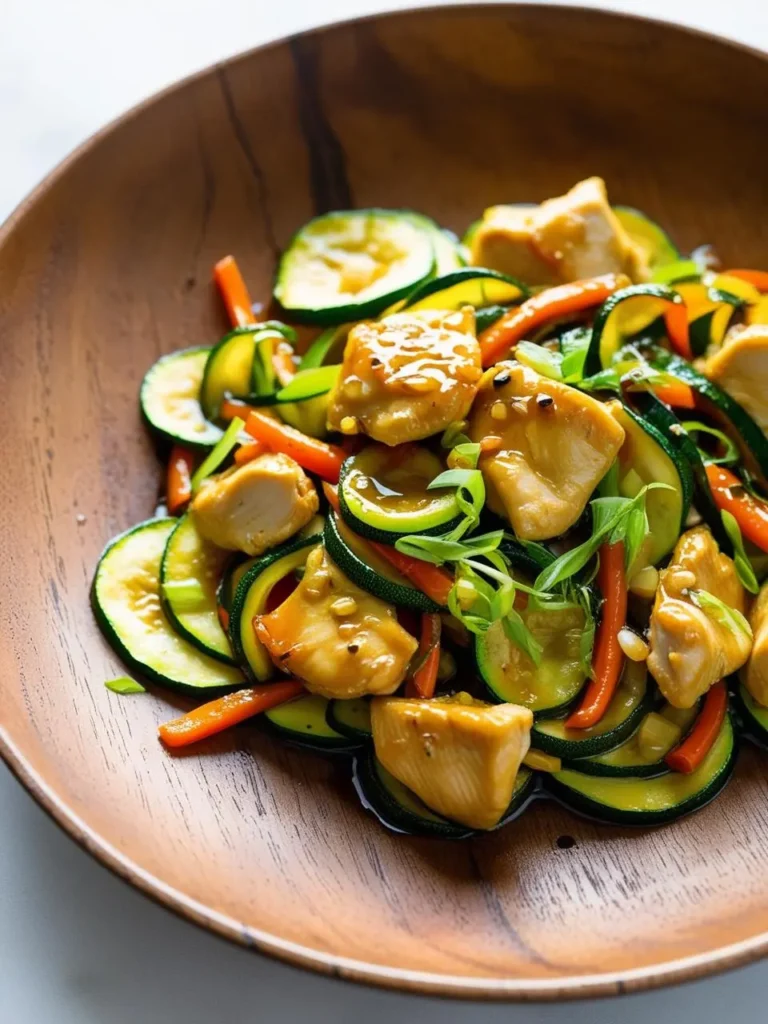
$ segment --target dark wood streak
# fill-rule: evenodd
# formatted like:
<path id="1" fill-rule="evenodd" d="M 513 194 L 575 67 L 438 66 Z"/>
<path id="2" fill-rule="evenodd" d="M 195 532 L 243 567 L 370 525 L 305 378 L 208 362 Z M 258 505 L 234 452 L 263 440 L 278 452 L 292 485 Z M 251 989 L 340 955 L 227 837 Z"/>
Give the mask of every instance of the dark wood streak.
<path id="1" fill-rule="evenodd" d="M 319 49 L 317 37 L 310 35 L 291 38 L 289 44 L 298 86 L 298 109 L 301 131 L 305 140 L 310 167 L 310 184 L 316 213 L 320 214 L 335 210 L 351 209 L 355 204 L 347 174 L 344 148 L 336 134 L 323 107 L 321 92 L 322 80 L 319 64 Z"/>

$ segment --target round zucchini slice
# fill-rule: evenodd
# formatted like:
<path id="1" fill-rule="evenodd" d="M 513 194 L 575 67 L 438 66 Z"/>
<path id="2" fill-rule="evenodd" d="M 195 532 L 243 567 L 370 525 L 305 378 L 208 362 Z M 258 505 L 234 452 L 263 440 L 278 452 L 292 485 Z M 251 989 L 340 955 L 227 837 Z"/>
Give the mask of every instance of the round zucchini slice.
<path id="1" fill-rule="evenodd" d="M 327 722 L 331 728 L 353 740 L 368 741 L 372 739 L 372 731 L 370 711 L 370 700 L 366 698 L 356 698 L 354 699 L 334 699 L 329 701 L 326 711 Z"/>
<path id="2" fill-rule="evenodd" d="M 285 577 L 303 567 L 312 548 L 323 541 L 321 536 L 314 536 L 291 541 L 258 559 L 255 563 L 241 578 L 234 597 L 230 614 L 229 630 L 233 651 L 239 663 L 246 667 L 256 680 L 262 682 L 269 680 L 276 674 L 274 666 L 268 653 L 256 637 L 252 625 L 253 617 L 265 613 L 270 592 Z"/>
<path id="3" fill-rule="evenodd" d="M 222 436 L 221 429 L 206 419 L 200 403 L 200 390 L 205 368 L 211 349 L 207 347 L 197 347 L 166 355 L 157 361 L 144 376 L 140 391 L 140 405 L 143 416 L 150 428 L 167 441 L 201 449 L 212 448 Z"/>
<path id="4" fill-rule="evenodd" d="M 585 774 L 598 776 L 648 778 L 665 774 L 669 771 L 664 758 L 674 744 L 670 744 L 663 757 L 648 753 L 640 743 L 642 721 L 637 731 L 623 743 L 612 750 L 590 758 L 575 760 L 567 763 L 565 767 Z M 679 709 L 667 704 L 659 710 L 659 714 L 681 728 L 683 737 L 695 722 L 699 709 L 698 705 L 688 709 Z"/>
<path id="5" fill-rule="evenodd" d="M 321 324 L 339 324 L 375 316 L 393 303 L 409 294 L 417 284 L 432 274 L 435 262 L 433 233 L 406 211 L 369 209 L 332 212 L 313 219 L 295 235 L 279 264 L 274 291 L 274 298 L 295 320 Z"/>
<path id="6" fill-rule="evenodd" d="M 534 721 L 531 737 L 532 746 L 567 761 L 601 754 L 619 745 L 634 732 L 647 712 L 652 710 L 652 692 L 647 682 L 646 664 L 627 661 L 616 692 L 603 718 L 594 726 L 584 729 L 572 729 L 567 727 L 564 718 L 540 718 Z"/>
<path id="7" fill-rule="evenodd" d="M 587 376 L 611 366 L 617 353 L 627 341 L 647 331 L 655 322 L 660 320 L 672 304 L 682 306 L 683 300 L 677 291 L 660 284 L 639 284 L 621 289 L 609 297 L 600 307 L 595 317 L 590 344 L 586 357 L 584 371 Z"/>
<path id="8" fill-rule="evenodd" d="M 228 664 L 234 664 L 230 642 L 219 621 L 217 601 L 217 590 L 231 555 L 207 541 L 200 535 L 191 516 L 184 515 L 168 538 L 160 568 L 161 593 L 165 612 L 169 620 L 179 633 L 205 653 Z"/>
<path id="9" fill-rule="evenodd" d="M 441 607 L 399 573 L 368 541 L 358 535 L 334 512 L 326 518 L 323 538 L 326 549 L 331 559 L 353 583 L 370 593 L 395 606 L 423 612 L 439 612 Z"/>
<path id="10" fill-rule="evenodd" d="M 460 521 L 461 515 L 454 488 L 427 490 L 428 486 L 444 469 L 441 459 L 426 449 L 413 445 L 391 448 L 374 443 L 344 461 L 338 485 L 338 495 L 342 517 L 354 531 L 363 537 L 383 543 L 394 544 L 399 536 L 410 534 L 441 534 L 447 532 Z"/>
<path id="11" fill-rule="evenodd" d="M 732 775 L 737 753 L 737 745 L 731 718 L 727 715 L 715 742 L 697 770 L 689 774 L 671 772 L 652 778 L 613 778 L 590 775 L 569 768 L 548 776 L 546 782 L 560 801 L 573 810 L 600 821 L 620 825 L 656 825 L 675 820 L 704 806 L 720 793 Z"/>
<path id="12" fill-rule="evenodd" d="M 262 717 L 262 722 L 269 732 L 295 745 L 316 751 L 332 753 L 349 753 L 361 747 L 362 740 L 355 740 L 333 728 L 327 719 L 328 700 L 320 695 L 308 694 L 267 710 Z"/>
<path id="13" fill-rule="evenodd" d="M 415 793 L 390 774 L 376 758 L 372 749 L 354 760 L 353 781 L 363 806 L 374 814 L 385 827 L 399 833 L 417 836 L 428 836 L 450 839 L 464 839 L 480 834 L 475 830 L 448 820 L 429 809 Z M 518 771 L 511 803 L 503 818 L 492 831 L 502 827 L 521 814 L 536 793 L 536 780 L 534 775 L 528 768 L 522 767 Z"/>
<path id="14" fill-rule="evenodd" d="M 521 301 L 529 296 L 528 288 L 513 278 L 493 270 L 475 267 L 462 267 L 446 275 L 422 283 L 405 301 L 403 308 L 414 311 L 431 309 L 438 310 L 456 310 L 467 304 L 477 308 L 493 305 L 507 306 Z"/>
<path id="15" fill-rule="evenodd" d="M 581 606 L 557 611 L 533 611 L 523 610 L 520 614 L 528 627 L 543 648 L 541 662 L 537 667 L 530 657 L 506 637 L 501 621 L 494 622 L 485 633 L 476 637 L 475 648 L 478 668 L 492 699 L 527 707 L 536 715 L 551 715 L 570 705 L 582 688 L 587 674 L 580 655 L 580 645 L 585 619 Z"/>
<path id="16" fill-rule="evenodd" d="M 190 695 L 210 697 L 241 687 L 244 683 L 242 673 L 237 669 L 207 656 L 179 635 L 163 613 L 160 592 L 160 567 L 168 539 L 177 526 L 177 519 L 153 519 L 139 525 L 118 537 L 108 545 L 97 566 L 91 592 L 92 605 L 98 624 L 111 646 L 129 666 L 156 683 Z"/>
<path id="17" fill-rule="evenodd" d="M 759 745 L 768 748 L 768 708 L 757 703 L 743 684 L 739 684 L 737 691 L 737 703 L 747 735 Z"/>
<path id="18" fill-rule="evenodd" d="M 240 581 L 247 571 L 259 560 L 255 557 L 249 558 L 242 555 L 235 555 L 225 568 L 221 578 L 217 592 L 217 604 L 230 613 L 236 591 Z"/>
<path id="19" fill-rule="evenodd" d="M 649 529 L 643 554 L 648 564 L 656 564 L 673 549 L 685 525 L 693 495 L 694 483 L 692 467 L 672 439 L 619 401 L 610 402 L 611 413 L 625 431 L 625 439 L 618 457 L 620 494 L 626 497 L 635 497 L 646 484 L 657 482 L 665 483 L 670 489 L 654 489 L 647 493 L 646 507 Z"/>
<path id="20" fill-rule="evenodd" d="M 434 251 L 434 262 L 433 273 L 435 277 L 440 277 L 453 271 L 464 265 L 460 249 L 460 243 L 456 235 L 452 232 L 442 228 L 432 219 L 421 214 L 413 212 L 409 213 L 405 212 L 405 215 L 410 217 L 416 226 L 428 233 L 431 237 Z"/>
<path id="21" fill-rule="evenodd" d="M 651 269 L 680 260 L 681 254 L 665 231 L 657 224 L 640 211 L 628 206 L 614 206 L 613 211 L 633 242 L 645 252 Z"/>

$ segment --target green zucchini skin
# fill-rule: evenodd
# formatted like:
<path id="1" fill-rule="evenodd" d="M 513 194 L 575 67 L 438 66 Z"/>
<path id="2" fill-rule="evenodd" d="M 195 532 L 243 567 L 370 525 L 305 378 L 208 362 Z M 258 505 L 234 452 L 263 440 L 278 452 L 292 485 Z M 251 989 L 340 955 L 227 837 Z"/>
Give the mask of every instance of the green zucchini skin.
<path id="1" fill-rule="evenodd" d="M 693 479 L 694 491 L 694 505 L 711 531 L 721 550 L 729 556 L 733 555 L 732 544 L 723 526 L 720 511 L 713 498 L 701 453 L 693 440 L 685 431 L 675 413 L 650 391 L 625 393 L 625 399 L 644 422 L 650 424 L 665 440 L 667 445 L 676 453 L 674 459 L 676 465 L 688 467 Z"/>
<path id="2" fill-rule="evenodd" d="M 596 374 L 606 367 L 601 353 L 602 337 L 611 316 L 617 308 L 625 301 L 645 296 L 651 299 L 659 299 L 682 305 L 683 300 L 677 292 L 667 286 L 655 284 L 639 284 L 620 289 L 603 302 L 596 314 L 592 329 L 592 336 L 585 360 L 584 369 L 585 376 Z"/>
<path id="3" fill-rule="evenodd" d="M 370 717 L 370 701 L 366 698 L 358 698 L 349 700 L 334 699 L 329 701 L 326 710 L 326 719 L 329 726 L 343 735 L 360 742 L 369 742 L 372 738 L 372 729 Z"/>
<path id="4" fill-rule="evenodd" d="M 756 704 L 744 685 L 740 682 L 735 688 L 734 697 L 736 709 L 743 726 L 744 734 L 757 745 L 764 749 L 768 750 L 768 709 Z"/>
<path id="5" fill-rule="evenodd" d="M 670 772 L 649 779 L 615 778 L 609 779 L 586 775 L 570 769 L 548 775 L 545 783 L 550 792 L 569 809 L 593 820 L 617 825 L 634 826 L 659 825 L 676 820 L 703 807 L 717 797 L 732 776 L 738 753 L 738 746 L 730 714 L 728 714 L 712 750 L 698 770 L 689 777 Z M 674 779 L 693 781 L 686 792 L 682 781 L 680 798 L 667 806 L 659 807 L 654 792 L 662 791 Z M 635 798 L 646 786 L 649 797 L 648 809 L 631 805 L 631 787 L 635 787 Z"/>
<path id="6" fill-rule="evenodd" d="M 164 664 L 155 651 L 142 650 L 141 639 L 144 626 L 137 627 L 137 637 L 130 636 L 130 614 L 109 598 L 108 589 L 114 578 L 119 583 L 125 569 L 135 568 L 144 573 L 144 577 L 155 581 L 159 605 L 160 579 L 160 564 L 168 537 L 177 525 L 177 519 L 153 519 L 141 523 L 115 538 L 106 547 L 98 563 L 91 588 L 91 604 L 97 622 L 108 643 L 129 667 L 150 681 L 184 694 L 209 699 L 241 688 L 245 682 L 239 670 L 208 657 L 177 634 L 159 606 L 154 635 L 166 635 L 170 652 Z M 122 626 L 114 620 L 119 611 L 125 616 Z"/>
<path id="7" fill-rule="evenodd" d="M 406 299 L 403 309 L 424 308 L 454 309 L 467 304 L 480 308 L 493 304 L 494 300 L 484 294 L 484 285 L 501 292 L 509 289 L 509 299 L 497 300 L 505 307 L 520 302 L 529 297 L 530 293 L 527 287 L 521 282 L 505 274 L 485 268 L 465 266 L 439 277 L 422 282 Z M 437 305 L 437 299 L 444 294 L 449 301 Z"/>
<path id="8" fill-rule="evenodd" d="M 407 529 L 385 530 L 370 524 L 356 515 L 350 506 L 347 493 L 350 485 L 350 476 L 355 467 L 354 456 L 345 460 L 341 468 L 338 485 L 338 497 L 341 515 L 349 527 L 361 537 L 393 546 L 399 537 L 414 534 L 429 536 L 441 535 L 448 532 L 460 523 L 463 517 L 461 511 L 429 526 L 420 525 L 418 513 L 414 515 L 412 522 Z"/>
<path id="9" fill-rule="evenodd" d="M 374 750 L 370 748 L 355 758 L 353 765 L 353 783 L 363 806 L 375 815 L 388 830 L 405 835 L 461 840 L 484 833 L 450 821 L 432 812 L 422 804 L 418 797 L 406 790 L 410 806 L 404 806 L 399 797 L 398 790 L 405 790 L 395 779 L 393 788 L 388 788 L 391 783 L 385 782 L 389 773 L 383 772 L 375 757 Z M 535 773 L 521 766 L 517 779 L 515 791 L 509 808 L 500 822 L 491 831 L 499 829 L 521 815 L 538 793 L 538 782 Z"/>
<path id="10" fill-rule="evenodd" d="M 613 207 L 614 212 L 622 225 L 634 242 L 642 247 L 648 254 L 651 269 L 680 260 L 682 254 L 667 233 L 656 223 L 641 211 L 629 206 L 618 205 Z"/>
<path id="11" fill-rule="evenodd" d="M 210 347 L 200 346 L 174 352 L 157 360 L 145 375 L 140 388 L 139 401 L 142 418 L 151 430 L 161 441 L 173 444 L 177 443 L 197 450 L 206 451 L 212 448 L 224 433 L 219 427 L 205 419 L 202 407 L 196 402 L 206 363 L 211 351 Z M 187 396 L 199 407 L 199 417 L 193 416 L 191 422 L 185 423 L 183 419 L 162 408 L 163 386 L 167 386 L 178 380 L 178 388 L 194 393 Z M 188 387 L 184 389 L 185 376 Z"/>
<path id="12" fill-rule="evenodd" d="M 416 611 L 436 613 L 441 610 L 439 605 L 416 587 L 403 586 L 381 575 L 372 567 L 364 562 L 349 546 L 340 534 L 335 514 L 329 514 L 325 521 L 323 538 L 326 549 L 331 559 L 353 583 L 377 597 L 397 607 L 410 608 Z"/>
<path id="13" fill-rule="evenodd" d="M 268 710 L 261 717 L 261 724 L 265 731 L 295 746 L 321 753 L 349 754 L 359 749 L 365 740 L 351 738 L 332 727 L 327 719 L 327 707 L 330 702 L 325 698 L 311 694 L 307 694 L 287 703 Z"/>

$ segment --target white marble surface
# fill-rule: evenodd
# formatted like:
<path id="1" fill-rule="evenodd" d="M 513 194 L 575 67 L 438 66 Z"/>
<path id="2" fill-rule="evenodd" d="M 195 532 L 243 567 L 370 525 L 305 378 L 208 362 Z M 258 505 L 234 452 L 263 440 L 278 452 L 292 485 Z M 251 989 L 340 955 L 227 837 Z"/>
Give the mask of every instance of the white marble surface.
<path id="1" fill-rule="evenodd" d="M 612 1001 L 556 1006 L 486 1006 L 448 1003 L 368 990 L 305 974 L 236 949 L 169 915 L 115 879 L 60 833 L 5 770 L 0 767 L 0 1024 L 197 1024 L 245 1020 L 349 1024 L 362 1018 L 373 1024 L 395 1017 L 408 1022 L 566 1024 L 645 1024 L 649 1020 L 682 1024 L 712 1024 L 727 1019 L 735 1024 L 765 1019 L 764 991 L 768 986 L 768 965 L 758 965 L 685 987 Z M 74 146 L 105 122 L 160 87 L 215 60 L 304 27 L 378 9 L 413 6 L 400 0 L 282 0 L 269 3 L 259 0 L 51 0 L 0 0 L 0 220 Z M 760 0 L 616 0 L 601 5 L 686 23 L 768 49 L 768 4 Z"/>

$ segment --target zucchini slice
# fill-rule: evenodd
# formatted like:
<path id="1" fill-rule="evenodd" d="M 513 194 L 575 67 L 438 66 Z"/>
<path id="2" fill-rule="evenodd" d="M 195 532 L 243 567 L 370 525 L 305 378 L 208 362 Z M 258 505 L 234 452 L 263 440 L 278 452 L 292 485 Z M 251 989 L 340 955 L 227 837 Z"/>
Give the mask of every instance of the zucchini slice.
<path id="1" fill-rule="evenodd" d="M 669 771 L 663 757 L 649 756 L 642 748 L 639 741 L 640 728 L 630 738 L 614 749 L 590 758 L 575 760 L 567 763 L 565 767 L 585 774 L 598 776 L 648 778 L 665 774 Z M 667 704 L 658 712 L 663 716 L 682 728 L 684 736 L 695 722 L 699 709 L 698 704 L 689 709 L 677 709 Z"/>
<path id="2" fill-rule="evenodd" d="M 646 254 L 651 269 L 680 260 L 681 254 L 665 231 L 657 224 L 640 211 L 634 208 L 626 206 L 614 206 L 613 211 L 633 242 L 642 248 Z"/>
<path id="3" fill-rule="evenodd" d="M 693 356 L 698 357 L 703 356 L 711 345 L 719 346 L 722 342 L 735 313 L 746 305 L 745 300 L 738 296 L 700 282 L 685 282 L 675 285 L 675 290 L 682 296 L 688 310 L 689 328 L 689 338 Z"/>
<path id="4" fill-rule="evenodd" d="M 167 541 L 160 568 L 161 592 L 164 610 L 169 620 L 179 633 L 205 653 L 228 664 L 234 664 L 230 642 L 219 621 L 217 602 L 217 590 L 231 554 L 206 541 L 199 533 L 191 516 L 186 514 L 178 522 Z"/>
<path id="5" fill-rule="evenodd" d="M 507 638 L 500 621 L 494 622 L 485 633 L 476 637 L 475 650 L 478 668 L 492 699 L 528 707 L 536 715 L 551 715 L 569 706 L 581 690 L 587 675 L 580 658 L 580 641 L 584 626 L 584 613 L 581 607 L 566 610 L 529 613 L 526 608 L 520 614 L 543 648 L 541 663 L 537 667 L 532 660 Z"/>
<path id="6" fill-rule="evenodd" d="M 372 731 L 370 711 L 370 701 L 366 698 L 345 699 L 334 699 L 329 701 L 326 711 L 326 717 L 330 727 L 340 733 L 352 739 L 362 741 L 369 741 L 372 737 Z"/>
<path id="7" fill-rule="evenodd" d="M 370 593 L 395 606 L 423 612 L 439 612 L 441 607 L 403 576 L 363 538 L 359 536 L 334 512 L 326 518 L 323 537 L 325 546 L 331 559 L 353 583 Z"/>
<path id="8" fill-rule="evenodd" d="M 444 276 L 434 278 L 419 285 L 404 303 L 404 308 L 415 311 L 428 309 L 441 310 L 456 310 L 467 304 L 477 308 L 492 305 L 506 306 L 519 302 L 528 297 L 529 291 L 522 283 L 497 271 L 475 267 L 462 267 Z"/>
<path id="9" fill-rule="evenodd" d="M 167 541 L 179 522 L 175 519 L 154 519 L 143 523 L 114 539 L 107 547 L 98 563 L 91 591 L 92 606 L 99 626 L 112 647 L 128 665 L 152 681 L 187 694 L 210 696 L 242 687 L 244 680 L 240 670 L 208 657 L 178 635 L 163 612 L 160 594 L 160 567 Z"/>
<path id="10" fill-rule="evenodd" d="M 673 549 L 685 525 L 693 494 L 694 484 L 692 468 L 672 439 L 618 400 L 609 404 L 613 415 L 625 431 L 625 439 L 618 456 L 620 493 L 626 497 L 633 497 L 647 484 L 654 482 L 665 483 L 670 489 L 655 489 L 647 493 L 646 508 L 650 531 L 645 543 L 644 554 L 649 564 L 656 564 Z"/>
<path id="11" fill-rule="evenodd" d="M 340 362 L 349 333 L 354 324 L 347 323 L 330 327 L 323 331 L 309 347 L 303 356 L 300 363 L 300 370 L 310 369 L 329 364 Z"/>
<path id="12" fill-rule="evenodd" d="M 205 418 L 199 399 L 204 371 L 211 349 L 207 347 L 196 347 L 173 353 L 160 358 L 145 375 L 140 390 L 140 405 L 143 416 L 150 427 L 165 440 L 197 448 L 212 448 L 222 436 L 222 430 Z"/>
<path id="13" fill-rule="evenodd" d="M 242 555 L 236 555 L 226 567 L 221 577 L 217 592 L 217 604 L 230 613 L 237 587 L 244 574 L 258 561 L 257 557 L 246 557 Z"/>
<path id="14" fill-rule="evenodd" d="M 508 307 L 500 305 L 490 305 L 476 309 L 476 333 L 479 338 L 483 331 L 494 324 L 508 311 Z"/>
<path id="15" fill-rule="evenodd" d="M 370 209 L 332 212 L 313 219 L 296 233 L 280 260 L 273 296 L 293 319 L 320 324 L 337 324 L 375 316 L 394 302 L 406 296 L 423 280 L 432 274 L 435 261 L 433 232 L 407 211 Z"/>
<path id="16" fill-rule="evenodd" d="M 705 465 L 697 445 L 685 430 L 674 412 L 651 392 L 647 391 L 628 392 L 626 397 L 645 424 L 655 429 L 676 452 L 675 466 L 687 465 L 692 473 L 694 485 L 694 502 L 696 509 L 710 529 L 721 550 L 729 556 L 733 554 L 732 544 L 723 526 L 720 511 L 714 500 L 706 473 Z M 649 504 L 654 495 L 652 491 L 649 495 Z"/>
<path id="17" fill-rule="evenodd" d="M 451 821 L 430 810 L 418 796 L 392 776 L 377 759 L 372 749 L 354 759 L 353 782 L 364 807 L 372 812 L 384 826 L 395 832 L 417 836 L 429 836 L 451 839 L 464 839 L 478 834 L 477 831 Z M 519 816 L 535 794 L 536 782 L 534 775 L 528 768 L 521 767 L 518 773 L 511 803 L 505 815 L 492 832 Z"/>
<path id="18" fill-rule="evenodd" d="M 404 212 L 417 226 L 431 236 L 434 252 L 434 261 L 433 274 L 437 277 L 447 274 L 463 266 L 464 262 L 461 254 L 460 243 L 456 235 L 452 232 L 442 228 L 433 220 L 425 215 L 413 212 Z"/>
<path id="19" fill-rule="evenodd" d="M 531 737 L 532 746 L 567 761 L 597 755 L 618 746 L 633 733 L 646 713 L 652 709 L 652 692 L 647 681 L 646 664 L 627 661 L 616 692 L 605 714 L 599 723 L 586 729 L 570 729 L 566 727 L 564 718 L 541 718 L 534 721 Z"/>
<path id="20" fill-rule="evenodd" d="M 629 338 L 636 337 L 646 331 L 663 316 L 670 303 L 682 305 L 684 301 L 677 291 L 666 286 L 657 284 L 639 284 L 621 289 L 609 297 L 600 307 L 594 319 L 590 344 L 586 357 L 584 371 L 586 375 L 591 375 L 611 366 L 616 355 Z"/>
<path id="21" fill-rule="evenodd" d="M 737 747 L 731 716 L 727 715 L 715 742 L 698 769 L 690 774 L 671 772 L 649 779 L 595 777 L 569 768 L 548 776 L 546 782 L 558 798 L 571 809 L 603 822 L 621 825 L 656 825 L 675 820 L 704 806 L 719 794 L 731 777 L 737 754 Z"/>
<path id="22" fill-rule="evenodd" d="M 272 390 L 273 379 L 270 359 L 273 345 L 284 340 L 284 335 L 275 328 L 266 328 L 259 324 L 235 329 L 226 335 L 210 351 L 205 366 L 200 391 L 200 403 L 205 414 L 211 420 L 217 419 L 221 403 L 227 394 L 246 395 L 252 392 L 255 378 L 254 373 L 257 357 L 263 364 L 263 373 L 256 376 L 260 379 L 259 392 L 268 392 Z"/>
<path id="23" fill-rule="evenodd" d="M 331 726 L 327 720 L 328 699 L 318 695 L 308 694 L 267 710 L 262 717 L 262 721 L 269 732 L 295 745 L 316 751 L 342 753 L 348 753 L 360 747 L 362 740 L 355 741 Z"/>
<path id="24" fill-rule="evenodd" d="M 290 541 L 258 559 L 255 563 L 241 578 L 234 597 L 230 614 L 229 630 L 233 651 L 238 662 L 249 670 L 257 681 L 264 682 L 273 677 L 276 671 L 268 653 L 256 637 L 252 625 L 253 616 L 265 613 L 270 593 L 276 584 L 290 574 L 303 567 L 312 548 L 323 541 L 320 535 Z"/>
<path id="25" fill-rule="evenodd" d="M 739 684 L 736 694 L 738 708 L 740 712 L 747 735 L 759 745 L 768 749 L 768 709 L 757 703 L 743 684 Z"/>
<path id="26" fill-rule="evenodd" d="M 657 348 L 652 352 L 652 365 L 670 374 L 689 385 L 695 392 L 697 408 L 716 421 L 717 425 L 734 441 L 739 449 L 743 462 L 764 489 L 768 489 L 768 439 L 760 427 L 745 409 L 716 384 L 701 374 L 688 361 Z"/>
<path id="27" fill-rule="evenodd" d="M 438 477 L 444 468 L 440 459 L 428 450 L 414 445 L 389 448 L 385 445 L 373 444 L 346 459 L 342 466 L 338 487 L 338 495 L 342 517 L 355 532 L 366 538 L 393 545 L 399 536 L 410 534 L 443 534 L 460 521 L 461 515 L 454 488 L 427 490 L 429 483 Z"/>

